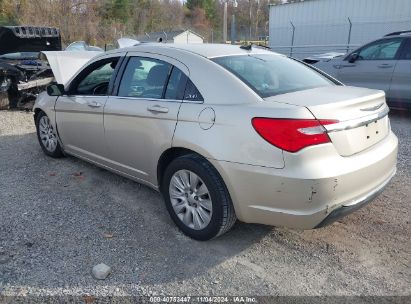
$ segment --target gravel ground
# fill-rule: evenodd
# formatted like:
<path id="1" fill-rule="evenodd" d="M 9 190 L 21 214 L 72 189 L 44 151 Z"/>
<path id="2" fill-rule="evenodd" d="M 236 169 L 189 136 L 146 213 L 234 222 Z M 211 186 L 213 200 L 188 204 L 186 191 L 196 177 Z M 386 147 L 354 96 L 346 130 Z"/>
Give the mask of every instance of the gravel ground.
<path id="1" fill-rule="evenodd" d="M 2 111 L 0 115 L 0 294 L 43 295 L 162 295 L 367 295 L 411 295 L 410 245 L 411 175 L 411 117 L 404 113 L 391 114 L 392 127 L 400 140 L 398 172 L 383 194 L 370 205 L 326 228 L 310 231 L 301 231 L 257 225 L 237 223 L 233 230 L 220 238 L 207 242 L 193 241 L 180 233 L 169 218 L 160 195 L 146 187 L 72 157 L 57 160 L 46 157 L 38 145 L 31 113 Z M 112 267 L 112 272 L 106 280 L 98 281 L 91 276 L 92 266 L 103 262 Z"/>

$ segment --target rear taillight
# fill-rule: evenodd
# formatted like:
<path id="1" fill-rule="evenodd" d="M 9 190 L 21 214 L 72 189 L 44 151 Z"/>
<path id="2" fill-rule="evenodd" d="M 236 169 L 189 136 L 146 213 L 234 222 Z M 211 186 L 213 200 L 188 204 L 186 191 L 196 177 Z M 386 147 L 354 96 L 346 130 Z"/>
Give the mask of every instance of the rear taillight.
<path id="1" fill-rule="evenodd" d="M 298 119 L 283 119 L 261 118 L 253 118 L 251 123 L 260 136 L 273 145 L 288 152 L 296 152 L 306 147 L 330 142 L 330 139 L 323 125 L 327 125 L 339 122 L 335 120 Z"/>

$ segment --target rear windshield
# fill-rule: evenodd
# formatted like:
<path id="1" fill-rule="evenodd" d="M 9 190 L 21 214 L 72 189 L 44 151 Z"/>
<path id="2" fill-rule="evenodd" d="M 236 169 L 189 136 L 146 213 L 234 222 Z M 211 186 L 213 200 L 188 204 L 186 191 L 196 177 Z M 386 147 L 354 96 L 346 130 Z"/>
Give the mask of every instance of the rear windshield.
<path id="1" fill-rule="evenodd" d="M 332 81 L 314 70 L 297 61 L 288 58 L 283 56 L 266 54 L 256 55 L 246 55 L 219 57 L 212 60 L 230 71 L 245 83 L 259 95 L 263 98 L 281 94 L 322 87 L 335 85 Z"/>

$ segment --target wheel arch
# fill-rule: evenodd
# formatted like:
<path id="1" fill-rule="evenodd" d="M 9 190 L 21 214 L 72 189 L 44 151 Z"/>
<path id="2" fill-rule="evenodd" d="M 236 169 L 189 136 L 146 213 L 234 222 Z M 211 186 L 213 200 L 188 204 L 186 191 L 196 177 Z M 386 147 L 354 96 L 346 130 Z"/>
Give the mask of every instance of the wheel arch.
<path id="1" fill-rule="evenodd" d="M 38 108 L 34 108 L 33 110 L 34 116 L 34 121 L 36 122 L 38 116 L 40 112 L 44 112 L 42 109 L 37 107 Z"/>
<path id="2" fill-rule="evenodd" d="M 176 158 L 185 155 L 190 154 L 194 154 L 199 156 L 207 160 L 214 168 L 220 176 L 225 184 L 233 202 L 234 207 L 237 213 L 239 211 L 236 205 L 236 197 L 232 187 L 231 182 L 221 166 L 220 166 L 219 162 L 214 159 L 213 158 L 193 149 L 188 148 L 186 147 L 180 146 L 178 147 L 172 147 L 164 151 L 161 155 L 158 162 L 157 167 L 157 175 L 158 191 L 162 192 L 161 186 L 164 173 L 168 165 Z"/>
<path id="3" fill-rule="evenodd" d="M 164 151 L 161 155 L 158 161 L 157 166 L 157 181 L 159 190 L 161 191 L 162 178 L 167 167 L 173 160 L 181 156 L 189 154 L 195 154 L 206 159 L 206 157 L 195 151 L 194 150 L 183 147 L 170 147 L 170 148 Z"/>
<path id="4" fill-rule="evenodd" d="M 36 119 L 38 114 L 43 111 L 49 118 L 54 128 L 57 128 L 56 121 L 55 105 L 58 98 L 58 97 L 54 96 L 50 96 L 45 92 L 43 92 L 38 95 L 33 108 L 34 115 L 34 119 Z"/>

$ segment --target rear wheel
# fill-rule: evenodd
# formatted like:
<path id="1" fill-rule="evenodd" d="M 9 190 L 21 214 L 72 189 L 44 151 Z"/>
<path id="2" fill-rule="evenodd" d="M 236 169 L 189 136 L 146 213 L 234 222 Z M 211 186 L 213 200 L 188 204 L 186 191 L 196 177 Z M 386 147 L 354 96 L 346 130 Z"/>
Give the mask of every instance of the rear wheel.
<path id="1" fill-rule="evenodd" d="M 60 145 L 58 141 L 57 135 L 53 127 L 49 118 L 44 112 L 40 112 L 36 118 L 36 122 L 37 136 L 41 147 L 44 153 L 49 156 L 56 158 L 62 157 L 63 153 Z"/>
<path id="2" fill-rule="evenodd" d="M 165 172 L 161 189 L 166 201 L 166 205 L 171 217 L 178 227 L 187 235 L 192 238 L 199 240 L 207 240 L 221 235 L 226 232 L 234 225 L 236 218 L 234 210 L 229 193 L 221 177 L 216 170 L 206 159 L 194 154 L 182 156 L 177 158 L 170 163 Z"/>

